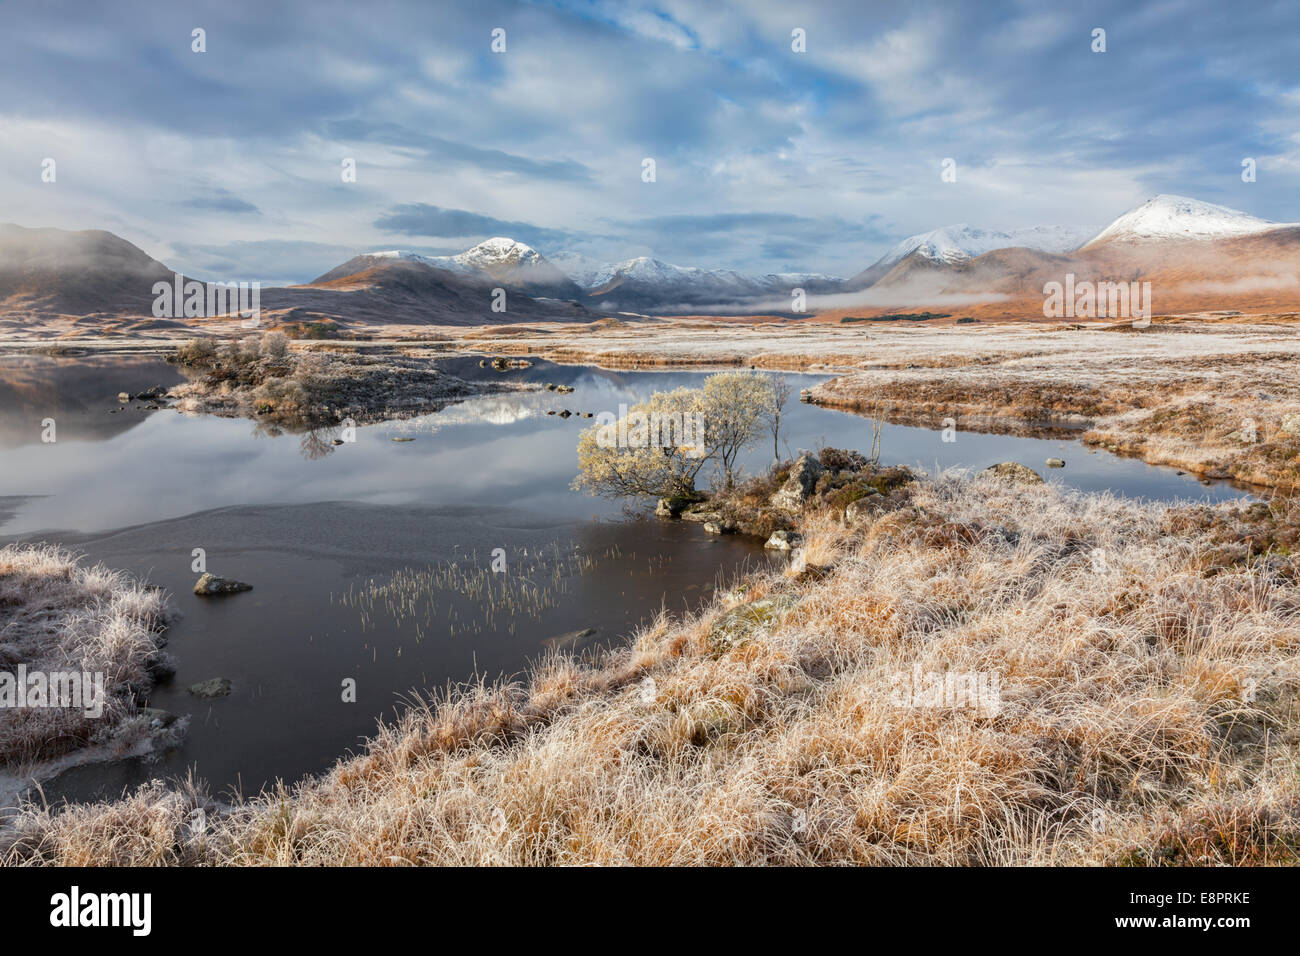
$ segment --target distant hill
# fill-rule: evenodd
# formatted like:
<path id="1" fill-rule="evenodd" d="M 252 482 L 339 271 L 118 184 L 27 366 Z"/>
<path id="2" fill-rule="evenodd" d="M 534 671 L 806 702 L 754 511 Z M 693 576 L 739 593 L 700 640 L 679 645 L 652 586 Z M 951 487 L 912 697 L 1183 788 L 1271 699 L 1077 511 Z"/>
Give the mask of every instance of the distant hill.
<path id="1" fill-rule="evenodd" d="M 0 225 L 0 312 L 23 312 L 49 315 L 150 314 L 154 297 L 152 289 L 155 282 L 173 280 L 173 271 L 126 240 L 106 231 L 94 230 L 72 232 L 53 228 L 25 228 L 11 223 Z"/>

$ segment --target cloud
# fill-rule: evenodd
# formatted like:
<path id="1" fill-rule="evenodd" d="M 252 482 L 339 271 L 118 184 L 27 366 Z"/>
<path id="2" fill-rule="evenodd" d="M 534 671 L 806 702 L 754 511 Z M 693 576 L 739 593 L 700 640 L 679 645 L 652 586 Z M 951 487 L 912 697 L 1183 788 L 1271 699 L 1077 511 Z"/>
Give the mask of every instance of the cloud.
<path id="1" fill-rule="evenodd" d="M 533 245 L 561 245 L 576 239 L 572 233 L 537 226 L 524 222 L 502 220 L 464 210 L 446 209 L 423 203 L 410 203 L 400 205 L 376 219 L 374 225 L 382 231 L 404 235 L 440 238 L 506 236 Z"/>
<path id="2" fill-rule="evenodd" d="M 961 221 L 996 230 L 1054 223 L 1096 228 L 1159 191 L 1194 196 L 1277 221 L 1300 221 L 1300 103 L 1291 44 L 1300 16 L 1290 4 L 1261 5 L 1246 15 L 1213 0 L 1142 4 L 1113 0 L 1050 9 L 1018 0 L 958 3 L 831 0 L 793 7 L 782 0 L 549 0 L 463 4 L 290 2 L 256 8 L 199 0 L 182 11 L 160 0 L 124 0 L 67 15 L 54 5 L 11 5 L 0 40 L 0 85 L 24 92 L 0 104 L 0 173 L 6 184 L 6 217 L 31 225 L 113 229 L 187 271 L 309 279 L 346 257 L 405 236 L 448 246 L 503 232 L 550 252 L 565 248 L 608 260 L 644 253 L 682 264 L 760 272 L 808 270 L 851 276 L 904 237 Z M 57 157 L 59 183 L 43 184 L 33 163 Z M 1240 183 L 1240 160 L 1259 159 L 1258 182 Z M 190 29 L 206 28 L 208 53 L 191 52 Z M 490 30 L 508 29 L 508 52 L 492 53 Z M 1107 52 L 1091 52 L 1091 32 L 1107 29 Z M 657 160 L 657 182 L 640 180 L 644 157 Z M 940 162 L 956 159 L 957 182 L 940 180 Z M 807 31 L 806 53 L 790 49 L 795 25 Z M 344 157 L 357 161 L 357 181 L 339 179 Z"/>
<path id="3" fill-rule="evenodd" d="M 213 194 L 208 196 L 191 198 L 182 202 L 183 206 L 194 209 L 219 212 L 260 214 L 258 207 L 223 190 L 218 190 Z"/>

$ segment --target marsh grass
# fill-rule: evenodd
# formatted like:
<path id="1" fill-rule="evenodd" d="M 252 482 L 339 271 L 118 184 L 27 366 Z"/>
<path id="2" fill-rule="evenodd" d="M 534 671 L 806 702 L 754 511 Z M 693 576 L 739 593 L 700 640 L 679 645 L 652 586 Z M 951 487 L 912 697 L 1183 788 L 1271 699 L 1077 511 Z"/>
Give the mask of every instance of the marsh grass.
<path id="1" fill-rule="evenodd" d="M 106 740 L 134 718 L 134 697 L 152 686 L 154 673 L 167 664 L 161 649 L 168 608 L 163 594 L 139 584 L 124 574 L 100 566 L 84 567 L 68 552 L 51 546 L 11 544 L 0 549 L 0 670 L 13 675 L 20 664 L 29 672 L 73 671 L 104 674 L 105 708 L 101 717 L 87 717 L 81 708 L 54 707 L 0 708 L 0 765 L 18 771 L 38 762 L 53 759 L 86 744 Z"/>
<path id="2" fill-rule="evenodd" d="M 1023 487 L 948 473 L 913 484 L 873 521 L 849 528 L 825 514 L 805 523 L 806 547 L 824 556 L 828 574 L 797 580 L 762 572 L 697 616 L 657 619 L 625 646 L 591 662 L 549 655 L 523 683 L 468 685 L 419 703 L 320 779 L 267 793 L 215 812 L 201 842 L 187 835 L 187 814 L 206 798 L 200 789 L 147 789 L 120 801 L 57 811 L 32 806 L 9 827 L 3 849 L 10 863 L 367 864 L 1230 864 L 1297 862 L 1297 695 L 1300 688 L 1300 594 L 1290 556 L 1221 549 L 1250 509 L 1175 510 L 1043 486 Z M 961 707 L 897 705 L 890 680 L 916 668 L 935 673 L 976 672 L 998 676 L 1002 699 L 996 715 Z M 729 606 L 768 607 L 747 637 L 719 653 L 708 637 Z"/>

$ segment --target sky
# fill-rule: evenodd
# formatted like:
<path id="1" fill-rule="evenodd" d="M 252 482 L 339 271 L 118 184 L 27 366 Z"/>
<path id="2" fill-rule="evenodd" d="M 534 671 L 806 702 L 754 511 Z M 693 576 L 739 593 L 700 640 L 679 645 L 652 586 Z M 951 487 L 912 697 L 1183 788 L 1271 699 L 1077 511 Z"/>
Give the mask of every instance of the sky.
<path id="1" fill-rule="evenodd" d="M 1300 4 L 1293 2 L 914 2 L 549 2 L 71 3 L 0 1 L 0 223 L 114 231 L 180 272 L 203 278 L 276 284 L 307 281 L 360 252 L 400 248 L 435 255 L 459 252 L 489 236 L 509 235 L 551 256 L 566 251 L 604 262 L 646 254 L 679 264 L 756 272 L 815 271 L 848 277 L 907 236 L 957 222 L 996 230 L 1059 224 L 1095 230 L 1158 192 L 1192 196 L 1277 221 L 1300 222 Z M 1245 158 L 1255 159 L 1255 182 L 1242 182 Z M 504 30 L 504 52 L 493 51 L 494 30 Z M 42 181 L 46 159 L 54 159 L 54 182 Z M 1094 52 L 1096 29 L 1105 30 L 1105 52 Z M 344 182 L 344 161 L 355 162 L 355 181 Z M 941 175 L 951 158 L 956 181 Z"/>

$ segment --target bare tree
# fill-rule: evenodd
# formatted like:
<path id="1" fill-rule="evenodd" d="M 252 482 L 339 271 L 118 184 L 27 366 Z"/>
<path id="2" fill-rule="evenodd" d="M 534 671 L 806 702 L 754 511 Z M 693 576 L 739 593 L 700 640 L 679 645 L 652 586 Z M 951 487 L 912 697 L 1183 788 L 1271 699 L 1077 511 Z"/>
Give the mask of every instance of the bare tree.
<path id="1" fill-rule="evenodd" d="M 770 389 L 765 412 L 765 420 L 773 438 L 774 461 L 780 461 L 779 444 L 779 438 L 784 407 L 788 403 L 793 391 L 792 387 L 786 378 L 779 374 L 774 374 L 770 379 Z"/>

